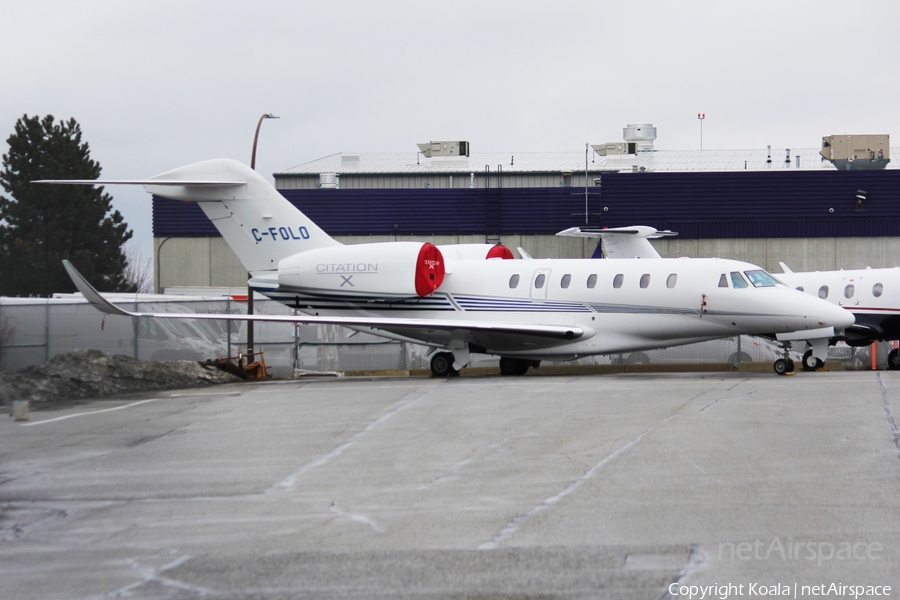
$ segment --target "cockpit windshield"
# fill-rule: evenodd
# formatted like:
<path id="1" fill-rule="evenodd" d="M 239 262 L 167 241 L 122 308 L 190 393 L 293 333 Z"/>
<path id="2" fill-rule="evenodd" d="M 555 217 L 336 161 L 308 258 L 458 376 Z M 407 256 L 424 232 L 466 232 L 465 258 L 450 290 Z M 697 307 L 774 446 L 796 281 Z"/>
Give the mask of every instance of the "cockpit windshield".
<path id="1" fill-rule="evenodd" d="M 781 282 L 765 271 L 760 269 L 761 270 L 753 270 L 745 271 L 744 273 L 754 287 L 772 287 L 778 285 L 783 285 Z"/>
<path id="2" fill-rule="evenodd" d="M 735 271 L 730 273 L 732 285 L 735 289 L 747 288 L 748 286 L 747 282 L 739 272 Z"/>

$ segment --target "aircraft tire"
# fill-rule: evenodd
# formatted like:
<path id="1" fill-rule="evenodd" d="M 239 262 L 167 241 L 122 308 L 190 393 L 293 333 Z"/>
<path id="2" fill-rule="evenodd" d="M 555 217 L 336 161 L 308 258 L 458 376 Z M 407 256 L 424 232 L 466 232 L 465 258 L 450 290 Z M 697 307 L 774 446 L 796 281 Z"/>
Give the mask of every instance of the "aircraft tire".
<path id="1" fill-rule="evenodd" d="M 794 369 L 793 361 L 785 359 L 778 359 L 774 361 L 773 368 L 776 374 L 781 375 L 785 375 L 789 373 L 793 373 Z"/>
<path id="2" fill-rule="evenodd" d="M 446 377 L 456 375 L 460 373 L 453 368 L 454 357 L 452 353 L 448 352 L 440 352 L 431 357 L 430 366 L 433 377 Z"/>
<path id="3" fill-rule="evenodd" d="M 889 370 L 896 370 L 900 369 L 900 351 L 897 349 L 892 349 L 889 353 L 887 359 L 887 365 Z"/>
<path id="4" fill-rule="evenodd" d="M 499 363 L 501 375 L 508 376 L 518 376 L 523 375 L 527 372 L 531 365 L 531 361 L 520 359 L 505 357 L 501 357 Z"/>
<path id="5" fill-rule="evenodd" d="M 802 367 L 804 371 L 814 371 L 824 366 L 824 362 L 817 358 L 812 355 L 812 350 L 810 349 L 805 352 L 803 356 L 802 363 Z"/>

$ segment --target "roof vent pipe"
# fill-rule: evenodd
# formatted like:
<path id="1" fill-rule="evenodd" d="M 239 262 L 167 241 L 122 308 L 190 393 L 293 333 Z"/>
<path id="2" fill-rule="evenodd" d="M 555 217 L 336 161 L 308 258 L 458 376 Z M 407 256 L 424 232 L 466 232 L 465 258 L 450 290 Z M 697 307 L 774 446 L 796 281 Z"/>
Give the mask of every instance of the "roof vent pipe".
<path id="1" fill-rule="evenodd" d="M 329 172 L 319 174 L 320 179 L 319 188 L 322 189 L 339 189 L 339 177 L 337 173 Z"/>

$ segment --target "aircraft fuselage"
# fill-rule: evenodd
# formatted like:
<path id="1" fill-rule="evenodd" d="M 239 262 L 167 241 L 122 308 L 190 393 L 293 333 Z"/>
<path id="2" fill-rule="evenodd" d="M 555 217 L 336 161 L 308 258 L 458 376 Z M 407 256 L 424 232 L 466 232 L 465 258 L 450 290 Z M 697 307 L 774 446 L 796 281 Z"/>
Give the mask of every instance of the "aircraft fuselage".
<path id="1" fill-rule="evenodd" d="M 577 340 L 537 339 L 525 347 L 518 338 L 505 344 L 493 334 L 489 339 L 472 332 L 398 330 L 397 337 L 446 348 L 454 336 L 490 354 L 558 360 L 587 355 L 647 349 L 744 334 L 773 335 L 780 332 L 823 327 L 822 305 L 816 300 L 779 284 L 740 287 L 720 287 L 722 276 L 740 272 L 749 283 L 748 272 L 761 273 L 759 267 L 745 262 L 721 259 L 664 259 L 611 261 L 583 259 L 493 260 L 447 260 L 445 280 L 438 291 L 427 297 L 386 298 L 360 291 L 383 287 L 372 280 L 381 276 L 371 262 L 366 270 L 356 270 L 349 281 L 345 272 L 316 273 L 308 286 L 278 286 L 273 277 L 257 274 L 251 282 L 256 290 L 291 307 L 312 315 L 335 316 L 351 311 L 363 316 L 414 319 L 428 317 L 502 323 L 507 322 L 580 326 L 586 333 Z M 852 319 L 836 307 L 829 325 L 849 325 Z M 338 282 L 323 294 L 320 282 L 325 275 L 343 279 L 343 290 Z"/>

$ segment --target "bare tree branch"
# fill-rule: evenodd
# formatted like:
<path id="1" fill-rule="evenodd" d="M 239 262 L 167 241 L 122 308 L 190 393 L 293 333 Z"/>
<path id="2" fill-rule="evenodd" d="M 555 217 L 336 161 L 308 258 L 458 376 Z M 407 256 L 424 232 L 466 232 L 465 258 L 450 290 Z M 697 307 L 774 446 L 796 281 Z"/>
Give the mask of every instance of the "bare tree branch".
<path id="1" fill-rule="evenodd" d="M 142 254 L 138 245 L 131 241 L 123 246 L 123 254 L 127 262 L 126 266 L 123 273 L 125 279 L 130 285 L 135 287 L 137 293 L 153 293 L 153 270 L 152 257 L 148 257 Z"/>

